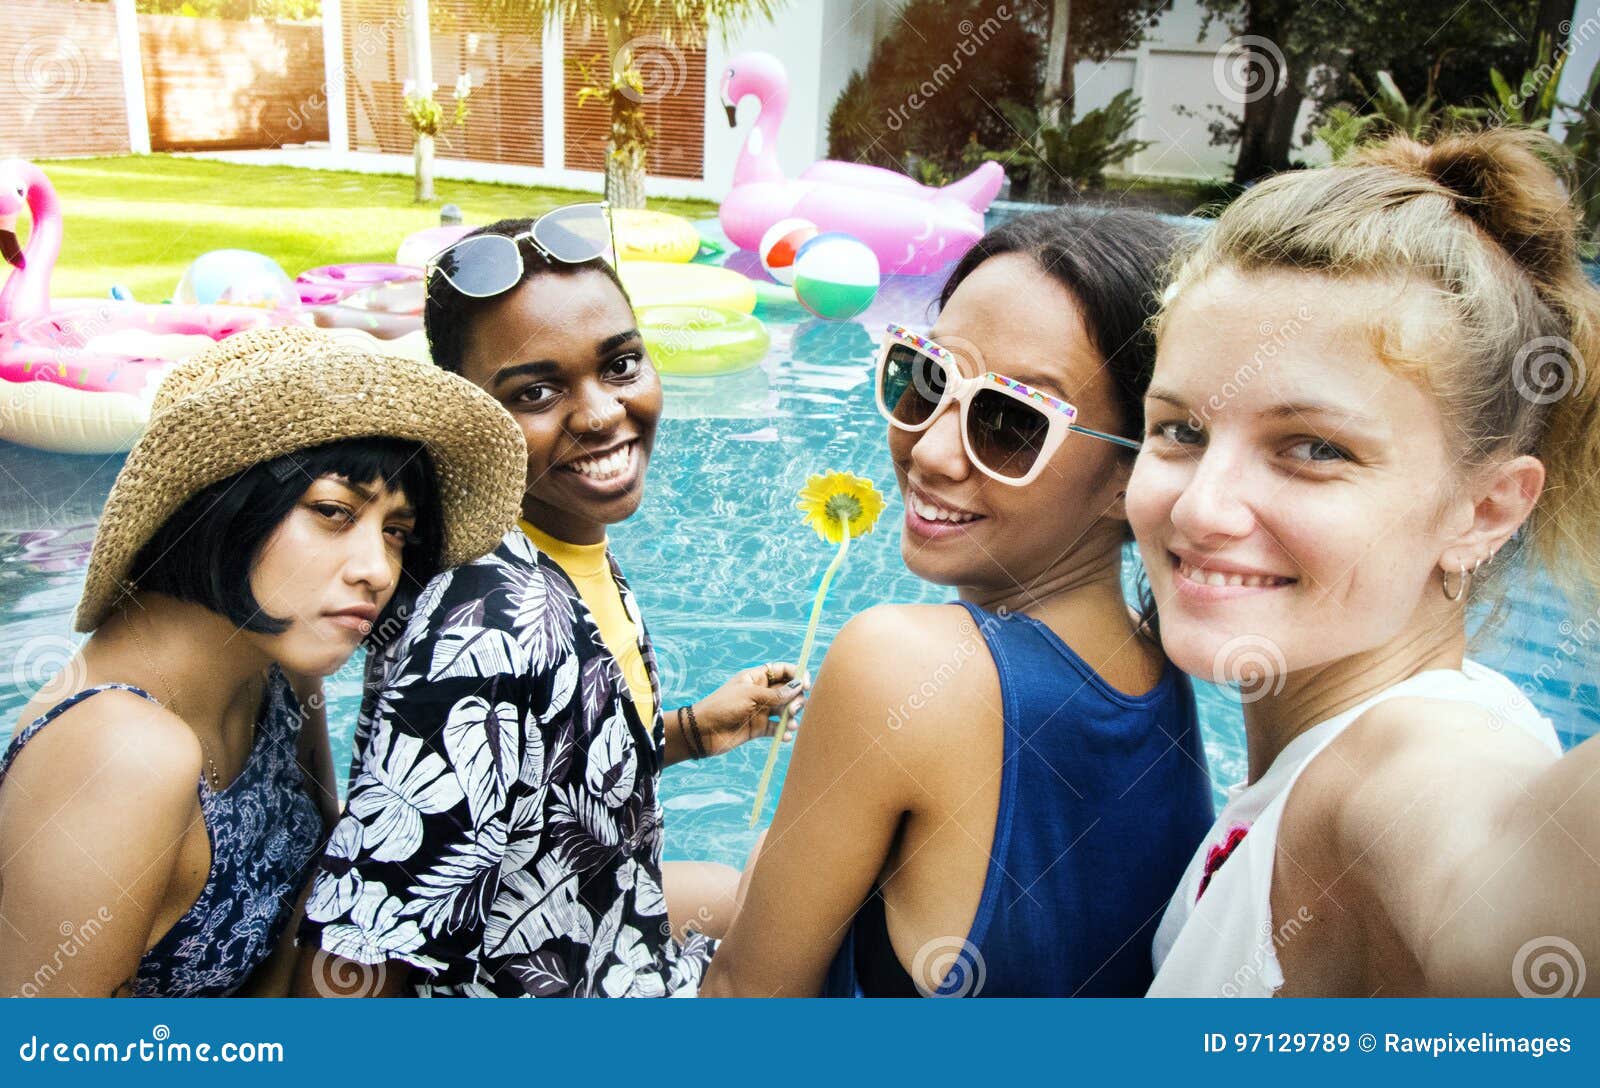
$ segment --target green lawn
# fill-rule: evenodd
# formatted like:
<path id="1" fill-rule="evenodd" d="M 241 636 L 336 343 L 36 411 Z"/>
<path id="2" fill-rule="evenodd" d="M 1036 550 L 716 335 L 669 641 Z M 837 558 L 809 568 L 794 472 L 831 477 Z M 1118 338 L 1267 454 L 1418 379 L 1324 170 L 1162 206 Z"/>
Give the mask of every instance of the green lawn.
<path id="1" fill-rule="evenodd" d="M 231 164 L 157 155 L 40 162 L 63 201 L 65 237 L 51 286 L 54 296 L 105 297 L 113 284 L 125 285 L 141 302 L 167 300 L 189 262 L 206 251 L 223 248 L 249 248 L 274 258 L 291 277 L 308 268 L 331 263 L 392 260 L 399 243 L 413 231 L 438 224 L 438 208 L 447 202 L 460 206 L 466 223 L 483 224 L 502 217 L 534 215 L 561 204 L 595 199 L 594 195 L 565 190 L 438 180 L 434 206 L 412 204 L 412 178 Z M 702 201 L 652 200 L 649 207 L 698 219 L 715 213 L 716 205 Z"/>

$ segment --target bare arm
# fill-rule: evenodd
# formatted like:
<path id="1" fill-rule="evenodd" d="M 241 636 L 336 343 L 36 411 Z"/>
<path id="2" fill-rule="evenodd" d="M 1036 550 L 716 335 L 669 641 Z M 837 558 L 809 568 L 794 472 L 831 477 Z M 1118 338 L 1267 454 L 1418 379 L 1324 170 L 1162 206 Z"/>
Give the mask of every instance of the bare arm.
<path id="1" fill-rule="evenodd" d="M 1558 760 L 1514 729 L 1494 730 L 1482 709 L 1426 700 L 1391 700 L 1369 711 L 1343 755 L 1352 759 L 1350 787 L 1330 824 L 1339 854 L 1371 901 L 1376 901 L 1422 971 L 1427 992 L 1436 995 L 1513 995 L 1539 986 L 1537 958 L 1550 951 L 1576 971 L 1575 956 L 1590 964 L 1600 963 L 1600 744 L 1592 739 Z"/>
<path id="2" fill-rule="evenodd" d="M 109 997 L 134 975 L 141 957 L 159 933 L 151 932 L 174 875 L 179 846 L 192 821 L 200 817 L 196 793 L 201 761 L 200 745 L 182 722 L 135 695 L 115 691 L 98 694 L 45 728 L 16 759 L 0 792 L 0 918 L 6 919 L 0 946 L 0 995 Z"/>
<path id="3" fill-rule="evenodd" d="M 917 737 L 887 728 L 888 711 L 902 695 L 894 678 L 906 661 L 906 633 L 895 609 L 879 608 L 860 615 L 846 625 L 831 646 L 810 699 L 806 726 L 796 743 L 780 803 L 735 922 L 712 962 L 700 992 L 706 996 L 816 996 L 844 933 L 883 868 L 903 815 L 916 804 Z"/>

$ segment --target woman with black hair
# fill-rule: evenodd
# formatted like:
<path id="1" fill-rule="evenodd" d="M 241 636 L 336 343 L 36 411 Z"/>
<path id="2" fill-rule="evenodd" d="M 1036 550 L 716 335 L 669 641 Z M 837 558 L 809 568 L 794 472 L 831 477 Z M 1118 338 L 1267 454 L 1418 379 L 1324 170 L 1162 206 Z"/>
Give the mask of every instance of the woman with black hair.
<path id="1" fill-rule="evenodd" d="M 29 703 L 0 768 L 0 994 L 207 996 L 286 993 L 295 949 L 284 935 L 321 842 L 338 814 L 320 684 L 361 645 L 394 637 L 419 589 L 441 569 L 486 552 L 514 520 L 522 485 L 520 436 L 497 404 L 463 380 L 408 361 L 352 351 L 307 328 L 242 333 L 180 365 L 162 382 L 148 427 L 117 477 L 98 528 L 76 626 L 92 633 L 66 668 Z"/>
<path id="2" fill-rule="evenodd" d="M 309 899 L 303 935 L 321 951 L 303 960 L 300 994 L 487 996 L 661 996 L 692 993 L 734 904 L 739 872 L 727 866 L 662 862 L 661 769 L 669 763 L 714 755 L 773 732 L 781 708 L 803 698 L 793 664 L 779 661 L 747 668 L 698 702 L 663 712 L 653 648 L 633 595 L 608 547 L 608 530 L 639 508 L 662 407 L 662 390 L 622 284 L 604 259 L 608 224 L 599 205 L 574 205 L 539 219 L 503 221 L 478 230 L 434 258 L 424 320 L 434 362 L 483 388 L 510 412 L 524 438 L 527 482 L 519 523 L 492 553 L 434 583 L 389 654 L 361 731 L 347 814 L 334 831 Z"/>
<path id="3" fill-rule="evenodd" d="M 957 604 L 876 607 L 850 620 L 829 648 L 772 826 L 764 839 L 734 924 L 707 973 L 702 994 L 749 996 L 1090 996 L 1141 995 L 1150 982 L 1153 928 L 1212 812 L 1191 687 L 1124 603 L 1120 567 L 1130 534 L 1122 505 L 1155 349 L 1147 324 L 1176 231 L 1157 217 L 1140 212 L 1060 209 L 1013 221 L 984 237 L 955 268 L 942 291 L 937 322 L 929 337 L 893 325 L 878 357 L 876 392 L 905 506 L 902 558 L 922 578 L 959 589 Z"/>

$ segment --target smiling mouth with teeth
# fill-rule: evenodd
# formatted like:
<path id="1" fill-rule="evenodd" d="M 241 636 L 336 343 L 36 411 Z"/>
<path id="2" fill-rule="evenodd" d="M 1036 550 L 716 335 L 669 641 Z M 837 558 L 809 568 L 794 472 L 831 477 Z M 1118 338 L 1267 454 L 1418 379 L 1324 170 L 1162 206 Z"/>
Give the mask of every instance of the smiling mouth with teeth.
<path id="1" fill-rule="evenodd" d="M 628 471 L 632 463 L 635 442 L 631 441 L 601 456 L 585 458 L 560 465 L 561 469 L 575 473 L 591 480 L 604 481 L 617 478 Z"/>
<path id="2" fill-rule="evenodd" d="M 965 524 L 979 519 L 981 515 L 959 512 L 933 504 L 914 492 L 909 492 L 906 499 L 917 516 L 925 520 L 943 522 L 954 524 Z"/>
<path id="3" fill-rule="evenodd" d="M 1176 568 L 1182 577 L 1197 584 L 1215 587 L 1271 588 L 1293 584 L 1297 579 L 1270 575 L 1259 575 L 1207 570 L 1194 566 L 1174 557 Z"/>

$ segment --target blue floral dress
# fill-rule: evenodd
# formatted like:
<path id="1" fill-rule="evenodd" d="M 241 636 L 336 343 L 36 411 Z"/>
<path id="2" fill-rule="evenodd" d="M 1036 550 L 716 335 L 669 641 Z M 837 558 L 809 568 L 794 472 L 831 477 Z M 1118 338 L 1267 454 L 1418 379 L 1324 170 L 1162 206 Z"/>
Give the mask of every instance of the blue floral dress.
<path id="1" fill-rule="evenodd" d="M 363 965 L 395 960 L 413 965 L 415 991 L 422 996 L 675 996 L 695 993 L 713 944 L 697 934 L 681 946 L 671 936 L 661 881 L 662 809 L 657 795 L 665 741 L 655 657 L 631 591 L 612 562 L 625 608 L 634 621 L 657 709 L 651 722 L 641 722 L 619 666 L 572 583 L 558 565 L 515 528 L 492 554 L 436 577 L 421 594 L 404 633 L 387 648 L 364 703 L 346 815 L 336 827 L 312 887 L 301 941 Z"/>
<path id="2" fill-rule="evenodd" d="M 224 997 L 237 991 L 272 953 L 290 917 L 322 842 L 323 822 L 296 756 L 303 715 L 285 675 L 274 665 L 255 730 L 252 750 L 238 776 L 224 790 L 214 792 L 202 772 L 197 791 L 212 855 L 207 881 L 196 901 L 143 957 L 128 985 L 133 997 Z M 86 689 L 62 701 L 16 734 L 0 762 L 0 786 L 16 754 L 37 734 L 68 709 L 104 690 L 126 690 L 157 703 L 153 696 L 132 685 L 112 683 Z"/>

